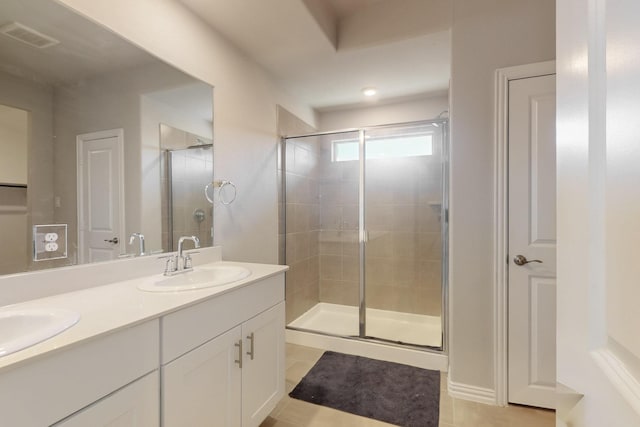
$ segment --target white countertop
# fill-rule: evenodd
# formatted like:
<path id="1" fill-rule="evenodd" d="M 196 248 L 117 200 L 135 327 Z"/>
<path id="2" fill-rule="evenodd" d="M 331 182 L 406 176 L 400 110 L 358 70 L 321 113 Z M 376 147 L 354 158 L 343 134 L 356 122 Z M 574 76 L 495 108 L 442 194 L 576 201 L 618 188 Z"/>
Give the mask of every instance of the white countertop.
<path id="1" fill-rule="evenodd" d="M 148 280 L 149 276 L 120 281 L 108 284 L 27 301 L 0 308 L 1 310 L 22 308 L 26 309 L 47 308 L 66 309 L 80 314 L 80 319 L 78 323 L 60 334 L 38 344 L 0 358 L 0 372 L 6 369 L 10 369 L 23 363 L 109 333 L 162 316 L 169 313 L 286 271 L 289 267 L 277 265 L 219 261 L 200 265 L 218 264 L 243 266 L 251 270 L 251 275 L 238 281 L 225 285 L 194 290 L 171 292 L 146 292 L 136 288 L 141 281 Z M 156 275 L 158 279 L 164 277 L 160 273 Z"/>

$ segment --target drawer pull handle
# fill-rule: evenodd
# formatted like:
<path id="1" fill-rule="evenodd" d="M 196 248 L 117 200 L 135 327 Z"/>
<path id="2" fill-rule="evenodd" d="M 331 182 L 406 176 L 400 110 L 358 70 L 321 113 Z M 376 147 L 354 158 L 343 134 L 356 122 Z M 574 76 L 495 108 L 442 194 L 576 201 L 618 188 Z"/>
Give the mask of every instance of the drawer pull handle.
<path id="1" fill-rule="evenodd" d="M 243 363 L 243 342 L 241 338 L 236 344 L 235 342 L 235 347 L 238 347 L 239 351 L 239 358 L 233 361 L 238 364 L 240 369 L 242 369 Z"/>
<path id="2" fill-rule="evenodd" d="M 252 332 L 251 334 L 246 337 L 246 338 L 250 340 L 250 349 L 246 354 L 250 356 L 251 360 L 254 360 L 254 333 Z"/>

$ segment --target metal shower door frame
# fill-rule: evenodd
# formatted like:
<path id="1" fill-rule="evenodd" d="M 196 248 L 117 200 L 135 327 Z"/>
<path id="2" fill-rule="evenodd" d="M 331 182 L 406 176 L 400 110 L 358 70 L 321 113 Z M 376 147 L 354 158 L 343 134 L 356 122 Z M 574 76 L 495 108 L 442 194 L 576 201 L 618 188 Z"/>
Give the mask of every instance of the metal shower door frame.
<path id="1" fill-rule="evenodd" d="M 388 345 L 419 350 L 441 354 L 448 354 L 448 273 L 449 183 L 449 146 L 448 119 L 444 118 L 437 119 L 381 125 L 296 135 L 287 135 L 280 138 L 279 153 L 280 169 L 282 173 L 281 184 L 282 203 L 286 207 L 286 140 L 290 139 L 358 132 L 359 152 L 359 205 L 358 209 L 359 263 L 359 336 L 345 336 L 301 328 L 286 326 L 290 329 L 330 336 L 367 341 L 381 342 Z M 442 344 L 440 348 L 409 344 L 400 344 L 388 340 L 366 336 L 366 245 L 368 238 L 365 221 L 366 159 L 366 132 L 371 130 L 407 126 L 431 125 L 435 124 L 442 129 L 441 134 L 442 164 L 442 200 L 440 213 L 441 221 L 442 253 L 441 269 L 441 322 Z M 283 208 L 283 220 L 286 229 L 286 208 Z M 285 249 L 286 254 L 286 238 Z"/>

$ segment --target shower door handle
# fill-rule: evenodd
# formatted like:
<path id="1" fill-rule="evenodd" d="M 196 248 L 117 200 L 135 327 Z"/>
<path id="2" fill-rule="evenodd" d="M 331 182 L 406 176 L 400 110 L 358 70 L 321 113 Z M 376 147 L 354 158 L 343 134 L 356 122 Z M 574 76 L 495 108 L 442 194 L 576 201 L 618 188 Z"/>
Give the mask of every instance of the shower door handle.
<path id="1" fill-rule="evenodd" d="M 360 241 L 366 243 L 368 242 L 369 238 L 369 234 L 367 230 L 361 230 L 360 233 Z"/>

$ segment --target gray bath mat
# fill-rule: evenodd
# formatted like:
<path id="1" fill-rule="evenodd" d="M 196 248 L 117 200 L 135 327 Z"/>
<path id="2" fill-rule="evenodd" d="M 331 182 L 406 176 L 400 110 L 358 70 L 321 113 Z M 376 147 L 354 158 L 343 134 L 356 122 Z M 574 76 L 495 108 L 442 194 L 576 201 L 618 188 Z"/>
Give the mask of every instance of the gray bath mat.
<path id="1" fill-rule="evenodd" d="M 289 395 L 294 398 L 393 424 L 405 427 L 438 427 L 439 418 L 440 372 L 423 369 L 405 365 L 327 351 Z"/>

